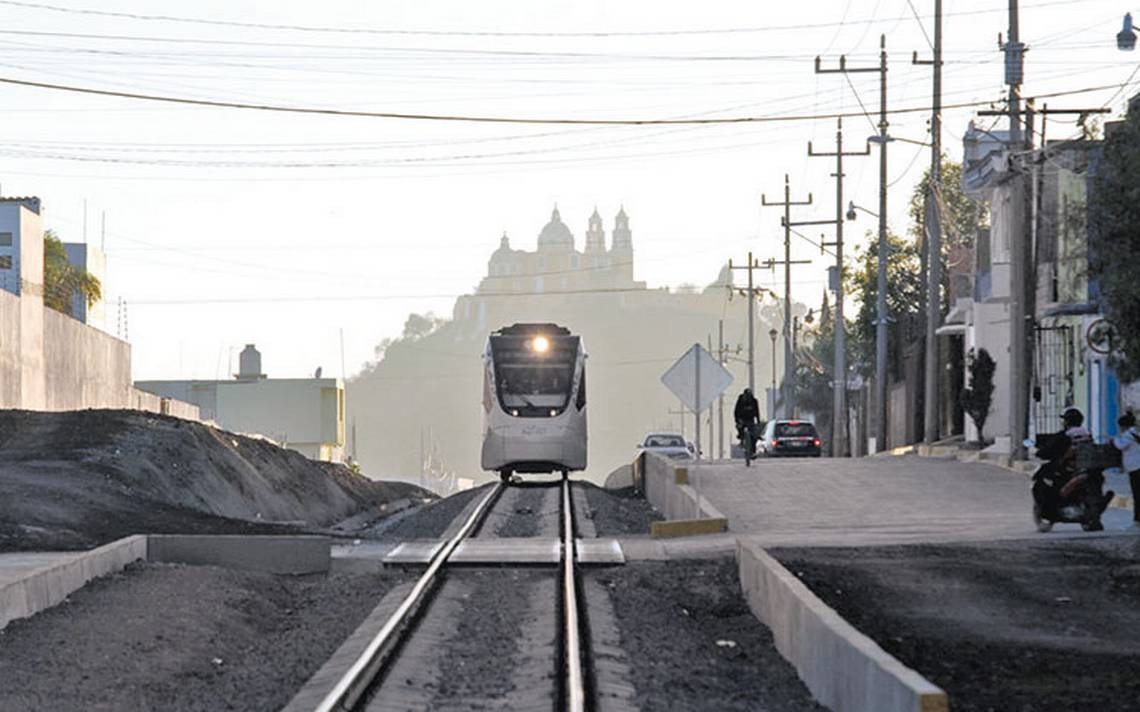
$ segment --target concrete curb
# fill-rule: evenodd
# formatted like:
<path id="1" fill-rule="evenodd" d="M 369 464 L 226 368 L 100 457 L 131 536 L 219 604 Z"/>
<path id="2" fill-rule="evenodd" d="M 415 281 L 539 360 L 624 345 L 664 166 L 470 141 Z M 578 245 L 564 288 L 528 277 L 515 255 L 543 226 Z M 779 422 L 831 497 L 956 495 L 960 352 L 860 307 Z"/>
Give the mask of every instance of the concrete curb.
<path id="1" fill-rule="evenodd" d="M 147 539 L 146 559 L 153 562 L 216 566 L 277 574 L 303 574 L 328 572 L 331 564 L 331 539 L 323 536 L 301 535 L 265 536 L 229 535 L 149 535 Z"/>
<path id="2" fill-rule="evenodd" d="M 662 538 L 686 537 L 688 536 L 724 533 L 727 529 L 727 519 L 723 517 L 716 518 L 690 519 L 651 522 L 651 538 Z"/>
<path id="3" fill-rule="evenodd" d="M 147 536 L 135 535 L 118 540 L 86 552 L 77 552 L 73 558 L 50 564 L 0 588 L 0 630 L 12 620 L 31 616 L 60 603 L 69 595 L 95 578 L 119 571 L 131 562 L 147 558 Z"/>
<path id="4" fill-rule="evenodd" d="M 886 652 L 874 641 L 858 631 L 824 603 L 790 572 L 758 545 L 738 541 L 737 556 L 743 593 L 754 614 L 771 629 L 777 650 L 793 665 L 812 694 L 818 701 L 836 712 L 946 712 L 949 708 L 946 693 Z"/>

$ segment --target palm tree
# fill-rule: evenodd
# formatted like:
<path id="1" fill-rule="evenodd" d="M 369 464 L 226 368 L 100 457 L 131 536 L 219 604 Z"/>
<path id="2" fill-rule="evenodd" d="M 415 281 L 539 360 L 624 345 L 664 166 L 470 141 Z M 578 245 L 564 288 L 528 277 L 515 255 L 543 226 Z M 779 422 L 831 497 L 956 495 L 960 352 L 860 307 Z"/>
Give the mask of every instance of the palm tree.
<path id="1" fill-rule="evenodd" d="M 89 307 L 102 297 L 102 291 L 99 279 L 68 261 L 63 242 L 49 229 L 44 234 L 44 305 L 71 316 L 74 295 L 81 295 Z"/>

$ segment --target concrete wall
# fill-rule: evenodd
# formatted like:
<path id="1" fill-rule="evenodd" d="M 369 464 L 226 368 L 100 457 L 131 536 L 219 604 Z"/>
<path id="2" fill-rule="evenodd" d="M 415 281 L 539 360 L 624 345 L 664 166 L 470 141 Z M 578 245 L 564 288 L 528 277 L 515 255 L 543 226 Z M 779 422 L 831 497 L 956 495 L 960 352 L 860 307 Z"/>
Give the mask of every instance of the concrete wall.
<path id="1" fill-rule="evenodd" d="M 5 247 L 5 254 L 14 257 L 13 269 L 3 269 L 0 292 L 0 408 L 37 410 L 114 409 L 140 409 L 197 419 L 197 408 L 186 403 L 176 403 L 139 395 L 132 386 L 130 345 L 65 314 L 46 308 L 43 303 L 43 228 L 37 199 L 0 199 L 0 232 L 13 234 L 13 245 Z"/>
<path id="2" fill-rule="evenodd" d="M 21 362 L 20 317 L 20 298 L 0 288 L 0 408 L 17 408 L 21 401 Z"/>
<path id="3" fill-rule="evenodd" d="M 51 309 L 42 309 L 45 367 L 45 410 L 69 410 L 91 408 L 128 408 L 132 406 L 131 399 L 130 347 L 127 343 L 88 326 L 69 316 Z"/>

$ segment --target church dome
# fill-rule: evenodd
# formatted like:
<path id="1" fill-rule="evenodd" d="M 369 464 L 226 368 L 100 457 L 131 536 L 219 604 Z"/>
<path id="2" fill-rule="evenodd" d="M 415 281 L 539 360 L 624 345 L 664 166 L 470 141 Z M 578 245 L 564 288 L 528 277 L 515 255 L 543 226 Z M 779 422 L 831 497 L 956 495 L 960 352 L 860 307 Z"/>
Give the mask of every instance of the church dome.
<path id="1" fill-rule="evenodd" d="M 553 249 L 560 250 L 574 250 L 574 238 L 568 226 L 562 221 L 558 210 L 556 206 L 552 213 L 551 220 L 542 230 L 538 238 L 537 245 L 539 250 Z"/>
<path id="2" fill-rule="evenodd" d="M 492 254 L 492 261 L 501 261 L 513 257 L 514 251 L 510 246 L 509 239 L 505 231 L 501 238 L 500 245 Z"/>

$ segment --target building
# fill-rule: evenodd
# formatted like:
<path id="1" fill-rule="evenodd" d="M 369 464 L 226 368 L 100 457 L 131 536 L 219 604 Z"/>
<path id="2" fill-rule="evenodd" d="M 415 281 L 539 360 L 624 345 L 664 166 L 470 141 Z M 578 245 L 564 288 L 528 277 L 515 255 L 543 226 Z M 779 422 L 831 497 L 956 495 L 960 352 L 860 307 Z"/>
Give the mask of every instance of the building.
<path id="1" fill-rule="evenodd" d="M 20 197 L 6 198 L 0 197 L 0 289 L 16 295 L 35 285 L 42 286 L 43 255 L 41 203 L 38 197 Z M 42 275 L 39 279 L 21 280 L 21 274 Z"/>
<path id="2" fill-rule="evenodd" d="M 253 344 L 247 344 L 239 358 L 239 372 L 232 381 L 167 380 L 135 382 L 138 389 L 160 396 L 188 402 L 198 406 L 203 420 L 212 420 L 222 428 L 236 432 L 263 436 L 316 460 L 340 462 L 344 459 L 345 433 L 345 395 L 343 381 L 333 378 L 270 379 L 261 372 L 261 356 Z"/>
<path id="3" fill-rule="evenodd" d="M 585 242 L 582 252 L 578 250 L 571 230 L 562 220 L 559 210 L 555 206 L 549 221 L 539 233 L 535 252 L 513 249 L 506 233 L 502 236 L 499 248 L 491 255 L 486 276 L 475 291 L 477 295 L 562 292 L 595 289 L 645 289 L 645 282 L 635 282 L 633 276 L 633 246 L 629 218 L 622 207 L 616 215 L 611 243 L 608 247 L 602 219 L 596 208 L 588 220 Z"/>
<path id="4" fill-rule="evenodd" d="M 101 285 L 105 283 L 106 275 L 106 254 L 96 246 L 85 243 L 63 243 L 69 263 L 85 271 L 98 279 Z M 77 294 L 72 298 L 71 316 L 92 327 L 105 331 L 107 330 L 105 301 L 102 297 L 89 305 L 81 295 Z"/>
<path id="5" fill-rule="evenodd" d="M 1089 255 L 1096 238 L 1086 213 L 1096 187 L 1092 179 L 1104 145 L 1098 140 L 1051 141 L 1033 152 L 1029 217 L 1026 229 L 1032 254 L 1029 276 L 1033 293 L 1031 338 L 1033 349 L 1029 421 L 1030 433 L 1058 431 L 1061 411 L 1074 405 L 1086 413 L 1086 425 L 1098 439 L 1115 432 L 1122 386 L 1109 364 L 1108 344 L 1102 344 L 1100 334 L 1107 334 L 1095 281 L 1089 278 Z M 1010 384 L 1009 299 L 1011 292 L 1010 255 L 1010 226 L 1024 223 L 1025 205 L 1015 202 L 1007 151 L 1008 132 L 981 132 L 971 122 L 964 139 L 963 187 L 968 196 L 988 203 L 991 227 L 976 236 L 972 296 L 956 300 L 938 333 L 943 334 L 963 333 L 965 350 L 985 347 L 996 361 L 994 405 L 986 424 L 986 437 L 996 439 L 995 449 L 1009 449 Z M 977 438 L 973 424 L 967 421 L 966 438 Z"/>

